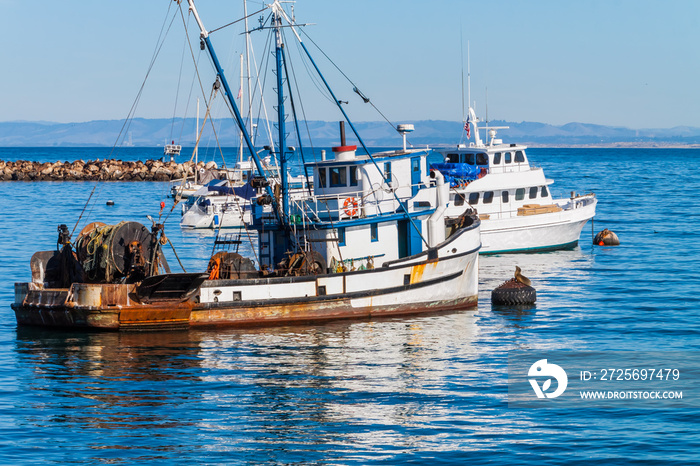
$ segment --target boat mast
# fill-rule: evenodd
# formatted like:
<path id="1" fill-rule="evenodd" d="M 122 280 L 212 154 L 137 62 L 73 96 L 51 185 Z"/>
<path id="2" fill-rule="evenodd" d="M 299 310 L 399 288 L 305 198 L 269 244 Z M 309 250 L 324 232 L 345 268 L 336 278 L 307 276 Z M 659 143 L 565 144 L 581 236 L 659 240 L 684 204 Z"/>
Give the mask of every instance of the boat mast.
<path id="1" fill-rule="evenodd" d="M 255 164 L 259 174 L 263 177 L 267 178 L 266 173 L 259 157 L 255 150 L 248 132 L 245 125 L 242 117 L 220 63 L 211 43 L 208 32 L 205 28 L 199 16 L 193 0 L 188 0 L 189 9 L 192 13 L 200 29 L 200 40 L 204 43 L 213 63 L 225 91 L 225 95 L 233 111 L 237 123 L 243 134 L 249 153 Z M 278 216 L 278 220 L 283 221 L 279 215 L 277 203 L 271 188 L 267 185 L 266 190 L 267 194 L 271 197 L 274 209 Z"/>
<path id="2" fill-rule="evenodd" d="M 276 41 L 276 50 L 275 54 L 276 60 L 277 87 L 278 101 L 278 138 L 280 169 L 280 181 L 281 189 L 283 214 L 285 218 L 289 215 L 289 202 L 287 172 L 286 141 L 286 133 L 284 107 L 283 78 L 283 49 L 284 45 L 282 40 L 281 29 L 282 24 L 281 5 L 276 1 L 272 6 L 273 13 L 272 20 L 275 29 Z"/>
<path id="3" fill-rule="evenodd" d="M 244 18 L 246 43 L 245 52 L 246 70 L 247 74 L 248 106 L 248 117 L 249 126 L 248 130 L 251 135 L 253 134 L 252 107 L 251 75 L 250 68 L 250 36 L 248 22 L 247 5 L 247 1 L 244 0 Z"/>
<path id="4" fill-rule="evenodd" d="M 198 158 L 199 124 L 199 115 L 200 117 L 199 110 L 200 110 L 199 106 L 200 100 L 198 96 L 197 101 L 196 121 L 195 136 L 195 144 L 194 155 L 195 159 L 194 176 L 194 183 L 197 184 L 197 175 L 198 169 L 197 171 Z"/>
<path id="5" fill-rule="evenodd" d="M 243 73 L 243 54 L 240 54 L 240 88 L 238 96 L 239 98 L 239 104 L 242 110 L 243 109 L 242 102 L 243 95 L 242 97 L 243 81 L 244 78 Z M 239 142 L 239 165 L 243 160 L 243 136 L 241 131 Z"/>
<path id="6" fill-rule="evenodd" d="M 304 43 L 294 27 L 296 23 L 286 15 L 279 4 L 279 0 L 275 0 L 274 5 L 277 5 L 278 10 L 291 27 L 291 29 L 316 72 L 331 96 L 333 100 L 352 130 L 358 141 L 366 153 L 369 159 L 380 173 L 384 173 L 369 150 L 342 106 L 342 101 L 338 99 L 327 81 Z M 404 214 L 414 229 L 418 234 L 426 246 L 430 247 L 427 241 L 423 236 L 421 232 L 409 214 L 407 209 L 403 202 L 400 201 L 395 191 L 392 194 L 400 209 Z"/>

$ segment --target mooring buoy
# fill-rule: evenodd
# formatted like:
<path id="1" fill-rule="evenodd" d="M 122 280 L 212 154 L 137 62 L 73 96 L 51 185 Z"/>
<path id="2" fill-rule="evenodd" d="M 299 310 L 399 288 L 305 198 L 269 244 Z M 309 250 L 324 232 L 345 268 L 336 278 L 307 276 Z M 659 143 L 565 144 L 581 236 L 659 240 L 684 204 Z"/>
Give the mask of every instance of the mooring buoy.
<path id="1" fill-rule="evenodd" d="M 620 241 L 618 237 L 615 233 L 611 231 L 606 228 L 598 233 L 594 238 L 593 243 L 594 245 L 603 246 L 615 246 L 620 245 Z"/>
<path id="2" fill-rule="evenodd" d="M 515 274 L 513 278 L 505 282 L 493 290 L 491 296 L 492 304 L 497 305 L 527 305 L 536 303 L 536 292 L 535 288 L 531 286 L 531 281 L 521 273 L 520 267 L 516 266 Z"/>
<path id="3" fill-rule="evenodd" d="M 107 204 L 105 205 L 112 206 L 115 204 L 113 200 L 109 200 L 105 203 Z"/>

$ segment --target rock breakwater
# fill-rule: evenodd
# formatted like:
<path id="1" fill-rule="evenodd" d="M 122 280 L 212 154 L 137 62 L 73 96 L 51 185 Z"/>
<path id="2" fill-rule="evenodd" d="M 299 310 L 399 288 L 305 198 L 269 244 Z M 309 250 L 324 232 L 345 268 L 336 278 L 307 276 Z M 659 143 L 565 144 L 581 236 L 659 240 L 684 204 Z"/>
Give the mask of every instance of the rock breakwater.
<path id="1" fill-rule="evenodd" d="M 58 162 L 6 161 L 0 161 L 0 181 L 168 181 L 194 175 L 195 170 L 217 168 L 216 162 L 200 162 L 196 165 L 192 162 L 177 163 L 155 160 L 139 161 L 101 160 L 92 161 Z"/>

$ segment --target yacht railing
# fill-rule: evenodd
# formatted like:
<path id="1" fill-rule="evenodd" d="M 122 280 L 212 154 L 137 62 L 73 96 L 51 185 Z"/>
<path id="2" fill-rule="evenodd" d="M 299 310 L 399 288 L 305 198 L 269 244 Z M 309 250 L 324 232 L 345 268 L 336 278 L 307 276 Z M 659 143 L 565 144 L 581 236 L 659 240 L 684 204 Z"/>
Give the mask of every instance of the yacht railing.
<path id="1" fill-rule="evenodd" d="M 568 211 L 585 207 L 591 205 L 595 200 L 595 194 L 589 193 L 570 198 L 556 199 L 552 199 L 549 204 L 541 203 L 543 202 L 537 203 L 540 207 L 545 207 L 549 205 L 555 205 L 559 207 L 564 211 Z M 475 209 L 479 215 L 491 220 L 498 219 L 506 219 L 518 216 L 518 211 L 528 204 L 521 204 L 514 208 L 510 208 L 504 209 L 501 203 L 498 211 L 482 212 L 478 209 L 482 206 L 478 204 L 475 206 L 468 205 Z M 544 213 L 554 213 L 552 212 L 541 212 Z"/>

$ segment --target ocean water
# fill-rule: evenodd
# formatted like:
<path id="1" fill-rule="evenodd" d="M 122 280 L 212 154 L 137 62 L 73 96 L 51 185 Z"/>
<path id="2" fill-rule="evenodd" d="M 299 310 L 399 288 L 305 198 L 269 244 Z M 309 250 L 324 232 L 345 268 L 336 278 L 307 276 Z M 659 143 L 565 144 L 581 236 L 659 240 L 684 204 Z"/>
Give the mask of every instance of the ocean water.
<path id="1" fill-rule="evenodd" d="M 14 298 L 13 283 L 30 279 L 29 260 L 34 251 L 55 248 L 57 224 L 66 223 L 72 230 L 95 184 L 72 182 L 0 183 L 1 240 L 0 269 L 0 464 L 495 464 L 533 465 L 554 464 L 700 464 L 700 410 L 697 402 L 656 408 L 632 403 L 593 408 L 582 404 L 519 410 L 508 406 L 508 355 L 515 351 L 675 351 L 696 359 L 700 352 L 700 281 L 697 277 L 700 249 L 696 231 L 700 225 L 700 151 L 675 149 L 529 149 L 530 162 L 543 167 L 556 195 L 593 191 L 600 197 L 594 225 L 585 226 L 578 247 L 567 251 L 480 257 L 480 304 L 473 310 L 416 317 L 256 329 L 138 333 L 96 333 L 18 328 L 10 304 Z M 146 214 L 158 218 L 161 200 L 165 200 L 166 231 L 187 271 L 204 270 L 212 248 L 213 234 L 180 231 L 178 207 L 170 214 L 165 183 L 100 183 L 82 221 L 116 222 L 125 219 L 147 223 Z M 537 287 L 537 305 L 527 308 L 491 307 L 490 291 L 511 276 L 517 264 Z M 110 158 L 109 149 L 0 149 L 0 160 L 64 160 Z M 617 247 L 592 247 L 592 234 L 606 227 L 616 232 L 623 243 Z M 161 151 L 131 148 L 111 157 L 131 160 L 157 157 Z M 177 263 L 169 251 L 170 266 Z"/>

